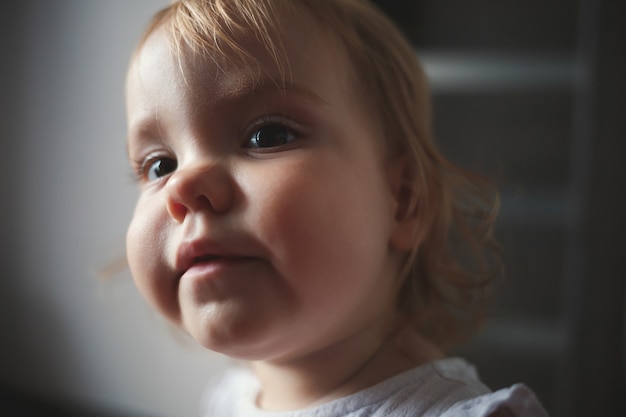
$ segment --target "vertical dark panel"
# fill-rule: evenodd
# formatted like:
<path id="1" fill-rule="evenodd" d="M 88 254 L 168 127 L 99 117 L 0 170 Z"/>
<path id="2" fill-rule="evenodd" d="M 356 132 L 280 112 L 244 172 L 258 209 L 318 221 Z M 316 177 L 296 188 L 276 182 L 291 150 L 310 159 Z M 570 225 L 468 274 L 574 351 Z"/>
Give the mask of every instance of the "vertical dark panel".
<path id="1" fill-rule="evenodd" d="M 0 341 L 0 383 L 11 377 L 12 364 L 19 353 L 13 342 L 19 330 L 15 309 L 15 290 L 17 277 L 14 271 L 15 248 L 15 187 L 19 187 L 19 178 L 15 176 L 14 156 L 17 149 L 16 129 L 17 109 L 19 105 L 19 75 L 22 69 L 20 35 L 22 15 L 21 10 L 21 2 L 11 2 L 3 4 L 0 16 L 0 50 L 2 54 L 0 61 Z"/>
<path id="2" fill-rule="evenodd" d="M 578 112 L 579 124 L 577 146 L 573 150 L 572 179 L 578 183 L 581 214 L 579 226 L 573 238 L 579 241 L 571 248 L 570 260 L 572 275 L 575 279 L 566 293 L 566 320 L 568 324 L 570 349 L 561 370 L 559 415 L 578 416 L 623 415 L 625 411 L 623 399 L 625 387 L 624 327 L 626 274 L 626 244 L 624 238 L 626 231 L 626 171 L 623 166 L 626 155 L 626 53 L 626 31 L 623 23 L 626 18 L 626 9 L 617 0 L 587 0 L 581 10 L 580 57 L 584 60 L 585 70 Z"/>

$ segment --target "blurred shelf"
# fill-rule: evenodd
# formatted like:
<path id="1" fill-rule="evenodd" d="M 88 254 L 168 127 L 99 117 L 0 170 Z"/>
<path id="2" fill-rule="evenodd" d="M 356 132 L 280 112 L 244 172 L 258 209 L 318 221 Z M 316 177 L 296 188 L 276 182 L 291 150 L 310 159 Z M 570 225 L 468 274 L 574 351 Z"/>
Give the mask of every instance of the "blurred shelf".
<path id="1" fill-rule="evenodd" d="M 581 75 L 580 67 L 572 54 L 560 54 L 529 56 L 506 54 L 489 54 L 418 51 L 418 55 L 423 65 L 434 93 L 463 92 L 482 92 L 524 89 L 569 89 L 575 86 Z"/>
<path id="2" fill-rule="evenodd" d="M 551 357 L 557 360 L 560 354 L 565 351 L 567 338 L 564 328 L 556 321 L 523 318 L 525 319 L 506 319 L 492 320 L 488 322 L 482 332 L 477 335 L 467 346 L 463 347 L 463 351 L 499 352 L 503 351 Z"/>
<path id="3" fill-rule="evenodd" d="M 541 225 L 548 225 L 567 228 L 575 224 L 575 223 L 580 216 L 577 210 L 577 205 L 570 203 L 570 198 L 565 190 L 534 190 L 530 193 L 521 194 L 504 191 L 501 194 L 501 210 L 499 216 L 500 221 L 510 224 Z"/>

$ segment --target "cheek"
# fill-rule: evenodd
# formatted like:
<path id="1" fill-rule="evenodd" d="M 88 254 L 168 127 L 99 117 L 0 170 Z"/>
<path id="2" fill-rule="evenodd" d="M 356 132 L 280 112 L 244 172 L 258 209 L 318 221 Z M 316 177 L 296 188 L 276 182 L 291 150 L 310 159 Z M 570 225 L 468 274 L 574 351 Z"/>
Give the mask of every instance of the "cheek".
<path id="1" fill-rule="evenodd" d="M 271 185 L 255 187 L 258 194 L 254 219 L 250 224 L 256 224 L 262 240 L 271 251 L 275 266 L 284 274 L 286 279 L 292 281 L 301 294 L 308 292 L 307 298 L 311 299 L 317 292 L 321 298 L 329 293 L 328 285 L 338 288 L 343 285 L 348 286 L 352 283 L 380 276 L 387 255 L 389 223 L 386 217 L 390 211 L 381 181 L 375 177 L 363 178 L 352 171 L 347 173 L 340 168 L 331 169 L 335 164 L 322 164 L 316 163 L 280 170 L 293 173 L 280 181 L 273 181 Z M 327 166 L 325 170 L 318 167 Z"/>
<path id="2" fill-rule="evenodd" d="M 139 201 L 126 233 L 126 250 L 129 267 L 135 283 L 139 291 L 150 304 L 169 319 L 176 322 L 179 316 L 176 299 L 171 295 L 176 293 L 171 288 L 175 283 L 170 277 L 165 254 L 165 241 L 162 235 L 165 231 L 164 216 L 157 210 L 153 208 L 155 205 L 146 204 Z"/>
<path id="3" fill-rule="evenodd" d="M 148 281 L 147 277 L 151 266 L 150 263 L 146 262 L 153 249 L 149 243 L 154 241 L 149 238 L 149 228 L 145 217 L 141 215 L 141 211 L 137 209 L 128 227 L 126 235 L 126 252 L 130 270 L 135 281 L 138 287 L 143 288 Z"/>

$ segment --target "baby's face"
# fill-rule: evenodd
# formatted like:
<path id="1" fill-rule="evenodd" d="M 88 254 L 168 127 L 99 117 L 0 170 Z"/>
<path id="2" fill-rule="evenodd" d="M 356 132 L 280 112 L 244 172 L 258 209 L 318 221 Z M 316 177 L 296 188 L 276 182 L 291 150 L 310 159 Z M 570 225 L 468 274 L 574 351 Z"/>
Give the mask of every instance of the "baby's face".
<path id="1" fill-rule="evenodd" d="M 154 307 L 210 349 L 240 358 L 255 359 L 293 358 L 320 350 L 354 334 L 370 331 L 394 312 L 398 255 L 390 242 L 395 229 L 393 183 L 383 150 L 381 130 L 354 97 L 350 65 L 338 47 L 304 22 L 293 22 L 286 29 L 286 49 L 292 72 L 284 92 L 269 78 L 280 75 L 262 48 L 250 41 L 250 51 L 263 63 L 266 80 L 253 87 L 247 72 L 230 67 L 221 72 L 213 60 L 187 53 L 180 60 L 171 53 L 166 34 L 159 30 L 151 35 L 131 64 L 127 89 L 129 156 L 139 175 L 141 191 L 126 238 L 130 267 L 138 288 Z"/>

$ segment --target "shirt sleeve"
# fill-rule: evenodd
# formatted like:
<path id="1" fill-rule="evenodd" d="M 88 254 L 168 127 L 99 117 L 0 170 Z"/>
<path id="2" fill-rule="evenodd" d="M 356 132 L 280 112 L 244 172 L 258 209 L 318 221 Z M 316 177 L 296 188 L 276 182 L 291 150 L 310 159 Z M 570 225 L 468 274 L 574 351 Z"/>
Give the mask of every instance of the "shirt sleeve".
<path id="1" fill-rule="evenodd" d="M 457 403 L 444 413 L 440 417 L 488 417 L 498 410 L 505 410 L 515 417 L 548 417 L 547 413 L 540 403 L 533 392 L 523 384 L 517 384 L 508 388 Z"/>

